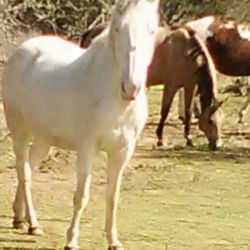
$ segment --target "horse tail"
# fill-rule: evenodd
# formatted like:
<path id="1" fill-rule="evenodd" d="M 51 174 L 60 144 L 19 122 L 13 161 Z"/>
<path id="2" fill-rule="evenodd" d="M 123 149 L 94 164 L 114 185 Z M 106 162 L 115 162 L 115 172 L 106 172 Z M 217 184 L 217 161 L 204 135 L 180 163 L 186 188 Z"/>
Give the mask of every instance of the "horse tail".
<path id="1" fill-rule="evenodd" d="M 196 60 L 198 66 L 197 70 L 198 78 L 201 78 L 198 82 L 198 91 L 201 97 L 202 98 L 206 98 L 208 103 L 210 103 L 212 99 L 216 96 L 217 92 L 217 88 L 216 83 L 217 79 L 216 75 L 216 71 L 214 63 L 206 46 L 202 40 L 199 37 L 196 32 L 188 28 L 186 28 L 190 38 L 190 48 L 188 54 L 188 55 L 192 60 Z"/>

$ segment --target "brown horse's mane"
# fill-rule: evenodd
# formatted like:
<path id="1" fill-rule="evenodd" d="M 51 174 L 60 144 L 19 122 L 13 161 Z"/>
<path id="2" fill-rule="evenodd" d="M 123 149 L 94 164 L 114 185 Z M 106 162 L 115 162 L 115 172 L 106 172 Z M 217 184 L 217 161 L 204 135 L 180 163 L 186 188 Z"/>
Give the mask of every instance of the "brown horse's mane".
<path id="1" fill-rule="evenodd" d="M 199 65 L 195 73 L 196 73 L 198 81 L 198 93 L 200 97 L 201 109 L 204 112 L 205 108 L 211 106 L 213 99 L 215 98 L 216 92 L 215 70 L 213 62 L 205 46 L 192 29 L 186 28 L 190 36 L 190 46 L 191 50 L 189 53 L 190 59 L 191 57 L 194 61 L 195 59 Z M 197 61 L 200 60 L 200 62 Z"/>

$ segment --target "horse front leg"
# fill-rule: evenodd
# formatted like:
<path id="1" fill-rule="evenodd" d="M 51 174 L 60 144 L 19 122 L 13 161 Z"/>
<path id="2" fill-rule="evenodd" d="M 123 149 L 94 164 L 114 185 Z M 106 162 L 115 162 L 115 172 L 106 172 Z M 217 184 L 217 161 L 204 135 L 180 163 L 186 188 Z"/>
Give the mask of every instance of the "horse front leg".
<path id="1" fill-rule="evenodd" d="M 186 145 L 189 146 L 193 146 L 192 138 L 191 137 L 190 133 L 191 121 L 192 113 L 193 103 L 193 99 L 194 95 L 192 90 L 188 89 L 184 89 L 185 97 L 185 111 L 184 128 L 184 137 L 186 140 Z"/>
<path id="2" fill-rule="evenodd" d="M 78 248 L 79 227 L 80 221 L 81 216 L 83 211 L 86 207 L 88 203 L 91 179 L 91 167 L 93 163 L 94 156 L 96 151 L 94 145 L 88 144 L 78 152 L 77 159 L 76 167 L 77 179 L 76 190 L 74 194 L 73 203 L 74 208 L 73 209 L 73 215 L 70 226 L 67 231 L 67 241 L 65 249 L 77 250 Z"/>
<path id="3" fill-rule="evenodd" d="M 164 89 L 161 107 L 161 117 L 156 131 L 157 139 L 158 137 L 157 146 L 159 147 L 163 146 L 163 135 L 162 137 L 163 132 L 164 124 L 169 112 L 171 105 L 173 101 L 174 96 L 176 92 L 176 89 L 171 89 L 173 90 L 167 89 L 165 86 L 167 85 L 164 85 Z"/>
<path id="4" fill-rule="evenodd" d="M 133 153 L 135 145 L 135 141 L 133 143 L 119 151 L 117 150 L 113 151 L 108 154 L 108 165 L 107 180 L 106 215 L 105 231 L 107 239 L 109 245 L 108 250 L 121 250 L 123 249 L 122 245 L 118 239 L 117 232 L 116 215 L 121 183 L 123 171 Z"/>

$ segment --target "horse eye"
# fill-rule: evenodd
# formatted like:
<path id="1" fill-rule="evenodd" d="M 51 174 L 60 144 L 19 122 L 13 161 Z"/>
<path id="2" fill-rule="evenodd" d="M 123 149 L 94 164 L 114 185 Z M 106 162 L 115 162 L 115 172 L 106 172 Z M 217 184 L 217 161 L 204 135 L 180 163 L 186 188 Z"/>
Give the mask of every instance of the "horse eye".
<path id="1" fill-rule="evenodd" d="M 209 122 L 210 126 L 211 125 L 214 123 L 213 120 L 210 119 Z"/>

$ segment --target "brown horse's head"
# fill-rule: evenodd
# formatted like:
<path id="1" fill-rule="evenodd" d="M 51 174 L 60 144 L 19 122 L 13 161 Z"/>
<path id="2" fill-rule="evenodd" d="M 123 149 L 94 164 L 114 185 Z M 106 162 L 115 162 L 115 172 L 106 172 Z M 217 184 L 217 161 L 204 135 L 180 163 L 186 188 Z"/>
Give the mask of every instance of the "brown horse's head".
<path id="1" fill-rule="evenodd" d="M 196 57 L 198 68 L 196 72 L 198 89 L 198 92 L 200 99 L 201 110 L 199 116 L 199 127 L 201 131 L 205 134 L 208 140 L 208 145 L 210 150 L 216 150 L 221 144 L 221 126 L 223 118 L 223 114 L 221 108 L 223 101 L 218 101 L 216 95 L 217 97 L 217 89 L 216 82 L 217 84 L 216 72 L 214 64 L 210 55 L 205 45 L 197 35 L 196 33 L 191 33 L 192 37 L 191 42 L 194 52 L 190 55 L 195 54 L 200 57 Z"/>
<path id="2" fill-rule="evenodd" d="M 215 150 L 219 148 L 221 146 L 222 142 L 220 138 L 221 129 L 221 125 L 223 118 L 223 113 L 221 109 L 220 108 L 224 101 L 220 101 L 214 100 L 210 107 L 206 107 L 206 108 L 199 116 L 199 127 L 201 131 L 203 131 L 207 138 L 209 142 L 209 149 L 211 150 Z"/>

